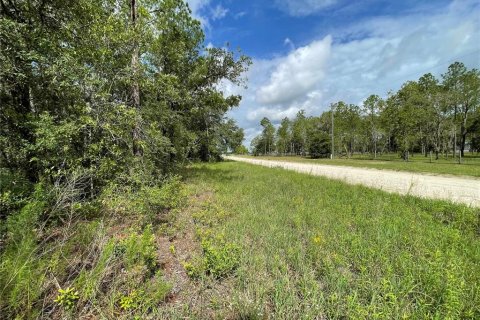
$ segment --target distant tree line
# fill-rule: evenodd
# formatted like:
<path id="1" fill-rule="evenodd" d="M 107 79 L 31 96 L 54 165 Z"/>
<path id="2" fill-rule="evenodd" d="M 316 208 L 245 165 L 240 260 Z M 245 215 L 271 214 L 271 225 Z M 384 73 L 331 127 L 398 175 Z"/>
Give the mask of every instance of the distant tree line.
<path id="1" fill-rule="evenodd" d="M 456 155 L 463 157 L 467 148 L 471 151 L 480 152 L 480 72 L 476 69 L 468 70 L 463 63 L 455 62 L 449 66 L 447 72 L 441 75 L 441 81 L 428 72 L 417 81 L 408 81 L 395 93 L 390 92 L 385 100 L 376 95 L 370 95 L 360 106 L 340 101 L 331 105 L 329 110 L 324 112 L 319 116 L 306 116 L 304 111 L 299 111 L 294 119 L 284 118 L 277 129 L 268 118 L 263 118 L 260 123 L 263 129 L 261 134 L 253 139 L 251 143 L 252 152 L 256 155 L 299 155 L 315 157 L 326 157 L 333 153 L 349 158 L 355 153 L 371 153 L 374 158 L 380 153 L 397 152 L 407 161 L 410 152 L 420 152 L 426 155 L 431 152 L 437 160 L 440 156 Z"/>

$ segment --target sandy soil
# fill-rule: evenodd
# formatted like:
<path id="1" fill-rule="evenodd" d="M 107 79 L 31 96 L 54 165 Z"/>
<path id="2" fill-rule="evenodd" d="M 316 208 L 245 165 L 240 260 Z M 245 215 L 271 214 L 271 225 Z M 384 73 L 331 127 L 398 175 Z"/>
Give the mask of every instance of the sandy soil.
<path id="1" fill-rule="evenodd" d="M 350 184 L 358 184 L 383 190 L 388 192 L 411 195 L 428 198 L 449 200 L 454 202 L 466 204 L 471 206 L 480 207 L 480 180 L 472 178 L 423 174 L 397 171 L 329 165 L 312 164 L 267 160 L 252 159 L 232 156 L 224 156 L 225 159 L 244 162 L 269 167 L 277 167 L 313 175 L 323 176 L 334 179 L 341 180 Z"/>

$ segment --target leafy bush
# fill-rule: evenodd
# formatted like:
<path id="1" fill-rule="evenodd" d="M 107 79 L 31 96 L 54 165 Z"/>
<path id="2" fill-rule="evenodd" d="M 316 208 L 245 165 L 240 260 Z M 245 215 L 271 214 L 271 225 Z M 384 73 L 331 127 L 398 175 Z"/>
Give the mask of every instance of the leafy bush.
<path id="1" fill-rule="evenodd" d="M 13 212 L 21 208 L 26 202 L 29 195 L 31 194 L 33 185 L 22 175 L 18 172 L 14 172 L 1 168 L 0 169 L 0 220 L 5 219 Z M 0 225 L 0 236 L 2 231 Z"/>
<path id="2" fill-rule="evenodd" d="M 126 239 L 122 240 L 119 244 L 120 248 L 124 248 L 124 260 L 127 268 L 132 268 L 137 265 L 141 265 L 146 267 L 153 272 L 156 266 L 156 254 L 155 237 L 152 230 L 152 226 L 148 225 L 142 233 L 135 231 L 131 232 Z"/>
<path id="3" fill-rule="evenodd" d="M 153 216 L 163 212 L 165 210 L 176 208 L 182 205 L 186 196 L 184 187 L 179 177 L 174 177 L 152 186 L 144 185 L 137 191 L 131 186 L 121 186 L 113 184 L 106 188 L 101 197 L 101 201 L 106 211 L 112 214 L 129 215 L 133 215 L 137 214 L 145 216 Z"/>
<path id="4" fill-rule="evenodd" d="M 205 271 L 209 274 L 217 278 L 222 278 L 232 273 L 238 266 L 240 262 L 240 248 L 236 243 L 227 242 L 220 238 L 216 244 L 211 240 L 206 240 L 202 241 L 202 247 L 204 255 L 204 259 Z"/>
<path id="5" fill-rule="evenodd" d="M 311 141 L 309 147 L 309 152 L 312 158 L 326 157 L 327 155 L 331 153 L 331 147 L 329 137 L 327 133 L 320 131 L 319 132 L 315 132 L 311 137 Z"/>
<path id="6" fill-rule="evenodd" d="M 221 234 L 213 236 L 209 229 L 205 232 L 198 233 L 201 238 L 201 242 L 203 257 L 196 257 L 189 261 L 183 262 L 183 266 L 187 274 L 192 278 L 200 278 L 203 274 L 210 275 L 216 278 L 222 278 L 232 274 L 239 265 L 240 263 L 240 256 L 241 250 L 240 246 L 235 243 L 226 241 L 223 235 Z"/>
<path id="7" fill-rule="evenodd" d="M 66 310 L 70 310 L 74 307 L 75 303 L 79 298 L 79 293 L 73 288 L 70 287 L 66 289 L 58 289 L 59 293 L 57 297 L 54 301 L 65 308 Z"/>

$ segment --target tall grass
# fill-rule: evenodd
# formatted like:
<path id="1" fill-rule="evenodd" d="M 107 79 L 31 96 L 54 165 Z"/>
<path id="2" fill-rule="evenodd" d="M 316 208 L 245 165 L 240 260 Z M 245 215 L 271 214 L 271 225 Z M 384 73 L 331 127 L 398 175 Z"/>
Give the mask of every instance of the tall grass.
<path id="1" fill-rule="evenodd" d="M 304 319 L 322 318 L 389 318 L 435 318 L 439 319 L 480 318 L 480 210 L 443 202 L 389 194 L 359 186 L 352 186 L 339 182 L 287 171 L 231 162 L 194 166 L 190 171 L 191 181 L 200 189 L 215 189 L 217 202 L 232 215 L 217 228 L 230 240 L 241 245 L 242 253 L 231 296 L 224 298 L 230 300 L 237 316 L 247 318 Z"/>

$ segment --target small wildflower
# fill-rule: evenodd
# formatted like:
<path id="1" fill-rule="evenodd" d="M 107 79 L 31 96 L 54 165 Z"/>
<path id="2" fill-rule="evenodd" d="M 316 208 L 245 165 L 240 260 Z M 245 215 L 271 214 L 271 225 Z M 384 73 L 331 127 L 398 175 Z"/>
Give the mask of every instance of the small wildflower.
<path id="1" fill-rule="evenodd" d="M 172 245 L 170 245 L 169 249 L 172 254 L 175 255 L 176 249 L 175 251 L 175 247 L 172 243 Z"/>
<path id="2" fill-rule="evenodd" d="M 321 237 L 317 235 L 318 236 L 313 237 L 313 242 L 317 244 L 319 244 L 321 241 Z"/>

